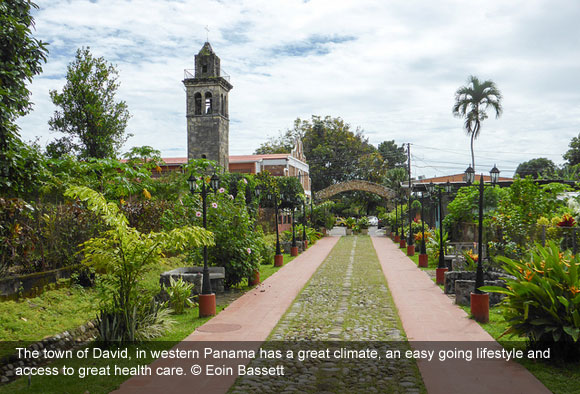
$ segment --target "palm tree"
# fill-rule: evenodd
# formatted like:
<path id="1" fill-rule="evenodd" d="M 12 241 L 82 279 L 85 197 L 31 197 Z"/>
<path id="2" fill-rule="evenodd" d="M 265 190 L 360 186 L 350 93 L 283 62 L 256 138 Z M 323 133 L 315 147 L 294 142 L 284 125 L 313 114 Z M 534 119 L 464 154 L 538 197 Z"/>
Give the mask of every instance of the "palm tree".
<path id="1" fill-rule="evenodd" d="M 501 105 L 502 96 L 499 90 L 493 81 L 489 80 L 482 82 L 475 76 L 471 75 L 468 79 L 468 84 L 459 88 L 455 94 L 455 103 L 453 107 L 453 112 L 454 116 L 465 119 L 464 127 L 466 132 L 471 138 L 471 146 L 472 168 L 475 169 L 473 142 L 479 135 L 482 121 L 488 117 L 486 111 L 490 107 L 494 110 L 497 118 L 501 116 L 503 109 Z"/>

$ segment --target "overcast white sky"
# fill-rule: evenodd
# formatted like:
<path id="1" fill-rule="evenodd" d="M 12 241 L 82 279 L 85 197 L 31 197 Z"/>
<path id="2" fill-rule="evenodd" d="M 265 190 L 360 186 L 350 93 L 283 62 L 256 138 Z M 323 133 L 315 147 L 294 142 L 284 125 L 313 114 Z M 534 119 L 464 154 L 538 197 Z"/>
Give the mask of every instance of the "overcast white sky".
<path id="1" fill-rule="evenodd" d="M 125 151 L 133 146 L 152 145 L 166 157 L 186 156 L 185 94 L 182 83 L 184 69 L 193 68 L 193 58 L 206 40 L 205 25 L 209 25 L 209 40 L 235 88 L 230 92 L 230 154 L 250 154 L 270 136 L 291 127 L 297 117 L 309 119 L 312 114 L 340 116 L 355 128 L 359 125 L 374 146 L 385 140 L 411 144 L 413 176 L 430 176 L 461 172 L 470 164 L 469 141 L 462 128 L 463 122 L 451 115 L 455 89 L 466 83 L 469 74 L 495 81 L 504 96 L 504 115 L 498 120 L 491 116 L 485 121 L 475 147 L 477 172 L 488 172 L 495 162 L 503 175 L 510 176 L 520 162 L 537 157 L 547 157 L 560 164 L 571 139 L 580 133 L 580 2 L 576 0 L 438 0 L 361 0 L 357 1 L 319 0 L 161 1 L 157 0 L 36 0 L 41 9 L 35 13 L 37 38 L 49 43 L 49 60 L 32 84 L 34 111 L 19 121 L 25 141 L 38 138 L 42 145 L 59 136 L 50 132 L 47 123 L 54 110 L 48 91 L 63 88 L 67 64 L 72 61 L 77 48 L 90 45 L 91 51 L 118 66 L 121 84 L 118 97 L 126 101 L 133 116 L 127 130 L 135 135 L 126 142 Z"/>

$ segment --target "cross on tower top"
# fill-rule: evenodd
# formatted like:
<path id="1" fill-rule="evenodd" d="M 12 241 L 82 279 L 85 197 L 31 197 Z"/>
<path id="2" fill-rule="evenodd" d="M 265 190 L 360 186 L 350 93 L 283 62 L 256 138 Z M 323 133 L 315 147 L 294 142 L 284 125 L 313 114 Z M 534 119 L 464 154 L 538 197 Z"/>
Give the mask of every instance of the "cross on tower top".
<path id="1" fill-rule="evenodd" d="M 210 30 L 208 25 L 205 26 L 206 34 L 206 42 L 209 42 L 209 32 Z"/>

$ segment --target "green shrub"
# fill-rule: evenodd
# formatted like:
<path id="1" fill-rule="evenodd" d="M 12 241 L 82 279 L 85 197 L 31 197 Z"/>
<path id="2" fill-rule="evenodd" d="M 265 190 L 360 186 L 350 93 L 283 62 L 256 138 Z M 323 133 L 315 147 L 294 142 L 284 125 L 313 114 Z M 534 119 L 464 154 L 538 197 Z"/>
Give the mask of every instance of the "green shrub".
<path id="1" fill-rule="evenodd" d="M 360 229 L 368 229 L 370 225 L 368 218 L 365 216 L 364 216 L 360 218 L 358 222 L 358 227 L 359 225 Z"/>
<path id="2" fill-rule="evenodd" d="M 557 354 L 564 357 L 580 358 L 580 281 L 579 277 L 580 265 L 580 257 L 567 252 L 562 253 L 554 242 L 549 242 L 545 248 L 537 244 L 527 259 L 517 261 L 504 257 L 499 258 L 504 264 L 503 268 L 516 279 L 506 278 L 507 288 L 488 286 L 482 288 L 483 291 L 502 293 L 508 295 L 503 303 L 505 307 L 505 318 L 509 325 L 508 330 L 504 333 L 527 337 L 534 348 L 552 347 Z"/>
<path id="3" fill-rule="evenodd" d="M 188 283 L 183 281 L 181 277 L 177 280 L 174 280 L 173 277 L 170 277 L 170 287 L 166 289 L 169 296 L 169 304 L 175 314 L 180 314 L 184 313 L 185 307 L 189 306 L 193 306 L 194 304 L 190 298 L 191 296 L 191 292 L 194 286 L 192 283 Z"/>
<path id="4" fill-rule="evenodd" d="M 248 277 L 259 267 L 262 257 L 259 241 L 262 235 L 246 206 L 246 182 L 244 177 L 238 184 L 238 192 L 235 198 L 224 191 L 208 195 L 207 221 L 208 229 L 214 233 L 216 245 L 208 248 L 208 260 L 210 265 L 225 267 L 225 286 L 230 287 L 239 284 L 243 279 Z M 193 264 L 198 265 L 203 264 L 202 249 L 195 249 L 190 256 Z M 197 212 L 194 208 L 195 215 L 194 224 L 201 225 L 202 219 L 201 199 L 197 195 Z"/>
<path id="5" fill-rule="evenodd" d="M 164 200 L 144 200 L 142 201 L 128 202 L 121 205 L 121 212 L 127 217 L 130 226 L 135 228 L 141 232 L 149 232 L 153 231 L 158 232 L 164 229 L 164 223 L 162 219 L 166 213 L 173 210 L 173 204 Z"/>
<path id="6" fill-rule="evenodd" d="M 426 245 L 427 249 L 428 258 L 430 262 L 438 264 L 439 259 L 440 243 L 440 229 L 433 229 L 430 231 L 432 235 L 429 238 Z M 448 242 L 448 233 L 443 231 L 443 248 L 445 252 Z"/>
<path id="7" fill-rule="evenodd" d="M 35 270 L 29 266 L 29 262 L 35 249 L 35 245 L 38 241 L 37 233 L 33 227 L 33 207 L 22 200 L 18 199 L 6 199 L 0 197 L 0 276 L 9 270 L 14 271 L 18 268 L 30 272 Z"/>
<path id="8" fill-rule="evenodd" d="M 269 234 L 267 235 L 263 235 L 256 239 L 256 251 L 261 257 L 261 264 L 273 264 L 274 258 L 276 251 L 276 234 Z"/>
<path id="9" fill-rule="evenodd" d="M 103 321 L 113 334 L 101 339 L 117 338 L 120 330 L 122 341 L 132 341 L 136 339 L 147 339 L 158 334 L 168 323 L 164 307 L 154 302 L 153 295 L 145 292 L 140 277 L 155 265 L 159 263 L 164 251 L 175 252 L 182 251 L 188 248 L 196 248 L 213 245 L 213 235 L 205 229 L 192 226 L 175 229 L 170 232 L 142 233 L 129 226 L 127 218 L 121 213 L 117 205 L 106 201 L 103 195 L 85 187 L 70 187 L 64 195 L 86 202 L 88 209 L 100 216 L 109 229 L 102 233 L 100 237 L 91 239 L 82 245 L 84 256 L 83 262 L 103 273 L 100 278 L 101 316 Z"/>
<path id="10" fill-rule="evenodd" d="M 13 274 L 29 273 L 54 269 L 80 264 L 83 255 L 78 254 L 80 244 L 98 235 L 104 228 L 102 221 L 92 212 L 76 204 L 38 204 L 28 203 L 22 200 L 0 198 L 0 272 L 9 270 Z"/>

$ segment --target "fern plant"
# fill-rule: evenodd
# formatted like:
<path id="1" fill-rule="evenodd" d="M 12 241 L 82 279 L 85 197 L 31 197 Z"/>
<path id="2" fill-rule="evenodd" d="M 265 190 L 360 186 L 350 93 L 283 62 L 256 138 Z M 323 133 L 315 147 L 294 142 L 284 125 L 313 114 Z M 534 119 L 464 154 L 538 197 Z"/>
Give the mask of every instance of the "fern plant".
<path id="1" fill-rule="evenodd" d="M 142 321 L 153 296 L 141 290 L 140 279 L 153 266 L 160 263 L 163 252 L 181 252 L 187 249 L 212 246 L 214 242 L 212 233 L 200 227 L 190 226 L 174 229 L 168 232 L 158 232 L 142 233 L 129 226 L 127 218 L 122 214 L 115 203 L 107 202 L 103 195 L 87 187 L 76 186 L 68 189 L 65 194 L 69 198 L 79 199 L 87 204 L 88 209 L 100 216 L 109 229 L 97 237 L 83 243 L 81 251 L 84 255 L 83 263 L 94 267 L 99 272 L 103 273 L 101 280 L 103 285 L 101 310 L 109 312 L 112 317 L 104 318 L 115 326 L 119 326 L 123 332 L 122 340 L 130 341 L 139 337 L 136 329 L 145 330 L 144 324 L 138 325 L 137 322 Z"/>

